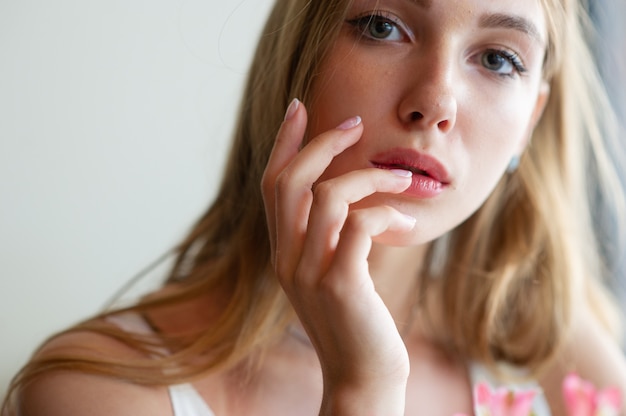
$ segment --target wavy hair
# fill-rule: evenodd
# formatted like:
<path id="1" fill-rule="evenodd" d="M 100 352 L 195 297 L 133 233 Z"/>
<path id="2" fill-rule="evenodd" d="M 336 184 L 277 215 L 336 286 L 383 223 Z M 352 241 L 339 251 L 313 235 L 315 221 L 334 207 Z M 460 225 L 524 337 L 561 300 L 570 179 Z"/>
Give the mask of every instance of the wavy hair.
<path id="1" fill-rule="evenodd" d="M 576 0 L 541 0 L 547 17 L 549 37 L 544 73 L 551 86 L 550 98 L 516 173 L 504 176 L 484 205 L 461 225 L 433 243 L 422 281 L 423 291 L 434 291 L 441 305 L 444 332 L 432 329 L 440 345 L 469 359 L 490 362 L 505 360 L 537 369 L 552 357 L 570 324 L 573 300 L 588 295 L 594 305 L 603 305 L 606 297 L 599 280 L 603 272 L 595 236 L 587 182 L 592 171 L 614 207 L 623 208 L 621 188 L 605 146 L 611 111 L 585 41 L 585 13 Z M 176 249 L 176 259 L 166 283 L 176 283 L 177 290 L 163 295 L 147 297 L 131 307 L 102 314 L 61 333 L 89 330 L 110 336 L 152 357 L 135 361 L 60 354 L 37 355 L 15 377 L 3 408 L 10 413 L 9 399 L 26 383 L 46 371 L 65 369 L 107 375 L 142 384 L 168 384 L 189 380 L 213 370 L 252 362 L 284 329 L 294 314 L 272 271 L 267 227 L 260 187 L 260 181 L 286 106 L 293 96 L 308 104 L 314 99 L 310 90 L 318 69 L 344 21 L 349 0 L 277 0 L 265 26 L 251 66 L 222 183 L 214 202 Z M 145 312 L 160 307 L 179 304 L 213 291 L 224 294 L 225 306 L 204 330 L 182 336 L 134 335 L 107 324 L 103 318 L 126 311 Z M 597 306 L 598 315 L 609 322 L 610 308 Z M 158 351 L 164 346 L 174 353 L 166 355 Z"/>

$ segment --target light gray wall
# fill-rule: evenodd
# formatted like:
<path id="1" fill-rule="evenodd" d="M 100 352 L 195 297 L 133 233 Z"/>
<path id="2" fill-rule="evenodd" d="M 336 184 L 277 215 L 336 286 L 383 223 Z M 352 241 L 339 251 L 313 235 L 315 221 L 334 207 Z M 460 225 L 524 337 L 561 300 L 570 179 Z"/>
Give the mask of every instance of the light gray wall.
<path id="1" fill-rule="evenodd" d="M 248 63 L 261 26 L 269 10 L 270 0 L 106 0 L 0 0 L 0 397 L 5 391 L 8 381 L 45 336 L 99 310 L 107 299 L 134 274 L 172 246 L 182 235 L 214 195 Z"/>

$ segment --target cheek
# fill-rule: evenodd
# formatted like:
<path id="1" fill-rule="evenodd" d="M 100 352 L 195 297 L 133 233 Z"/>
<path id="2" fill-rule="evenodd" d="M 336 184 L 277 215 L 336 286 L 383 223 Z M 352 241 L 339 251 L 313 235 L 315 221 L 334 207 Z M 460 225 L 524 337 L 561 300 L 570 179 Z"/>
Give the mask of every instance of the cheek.
<path id="1" fill-rule="evenodd" d="M 467 123 L 471 132 L 465 136 L 465 144 L 472 160 L 477 164 L 485 169 L 492 169 L 499 172 L 505 168 L 512 157 L 522 151 L 528 139 L 529 135 L 532 106 L 530 97 L 520 94 L 514 94 L 503 97 L 495 95 L 481 97 L 470 101 L 466 107 L 468 116 L 465 120 L 460 122 Z"/>
<path id="2" fill-rule="evenodd" d="M 396 86 L 393 73 L 386 68 L 379 65 L 372 65 L 377 60 L 366 54 L 355 54 L 352 41 L 342 41 L 333 49 L 331 54 L 320 68 L 320 74 L 315 80 L 312 90 L 312 99 L 309 105 L 309 137 L 313 137 L 338 125 L 348 118 L 359 115 L 367 122 L 368 128 L 375 127 L 371 124 L 376 122 L 381 114 L 387 114 L 387 110 L 393 103 L 392 89 Z"/>
<path id="3" fill-rule="evenodd" d="M 489 99 L 481 98 L 473 100 L 471 105 L 467 107 L 466 117 L 459 121 L 464 126 L 457 126 L 465 131 L 463 138 L 466 160 L 462 183 L 458 184 L 460 188 L 465 190 L 463 194 L 467 200 L 468 204 L 477 208 L 487 197 L 500 180 L 512 158 L 522 150 L 528 138 L 532 106 L 530 96 L 520 94 L 514 94 L 510 97 L 503 97 L 491 95 Z"/>

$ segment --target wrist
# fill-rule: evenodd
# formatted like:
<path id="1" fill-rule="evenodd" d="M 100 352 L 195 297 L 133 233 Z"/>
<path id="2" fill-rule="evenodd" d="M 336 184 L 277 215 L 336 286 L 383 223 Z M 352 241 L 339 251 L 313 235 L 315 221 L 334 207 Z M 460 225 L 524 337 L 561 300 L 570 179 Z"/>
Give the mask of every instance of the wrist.
<path id="1" fill-rule="evenodd" d="M 406 378 L 404 381 L 395 383 L 385 382 L 382 381 L 368 385 L 342 384 L 336 384 L 329 386 L 325 383 L 322 403 L 320 411 L 320 416 L 400 416 L 404 415 L 406 394 Z"/>

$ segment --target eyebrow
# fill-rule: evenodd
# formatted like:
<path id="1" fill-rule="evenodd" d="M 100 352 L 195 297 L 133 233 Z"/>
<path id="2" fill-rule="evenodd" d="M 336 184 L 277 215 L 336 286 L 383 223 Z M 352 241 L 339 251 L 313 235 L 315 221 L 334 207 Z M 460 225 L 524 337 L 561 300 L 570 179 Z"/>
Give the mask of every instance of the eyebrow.
<path id="1" fill-rule="evenodd" d="M 517 15 L 513 15 L 498 13 L 480 16 L 479 27 L 486 28 L 502 28 L 511 29 L 522 32 L 534 38 L 539 42 L 544 43 L 544 41 L 536 25 L 531 21 L 523 17 Z"/>
<path id="2" fill-rule="evenodd" d="M 425 9 L 429 9 L 432 5 L 432 0 L 407 0 L 414 4 Z"/>

